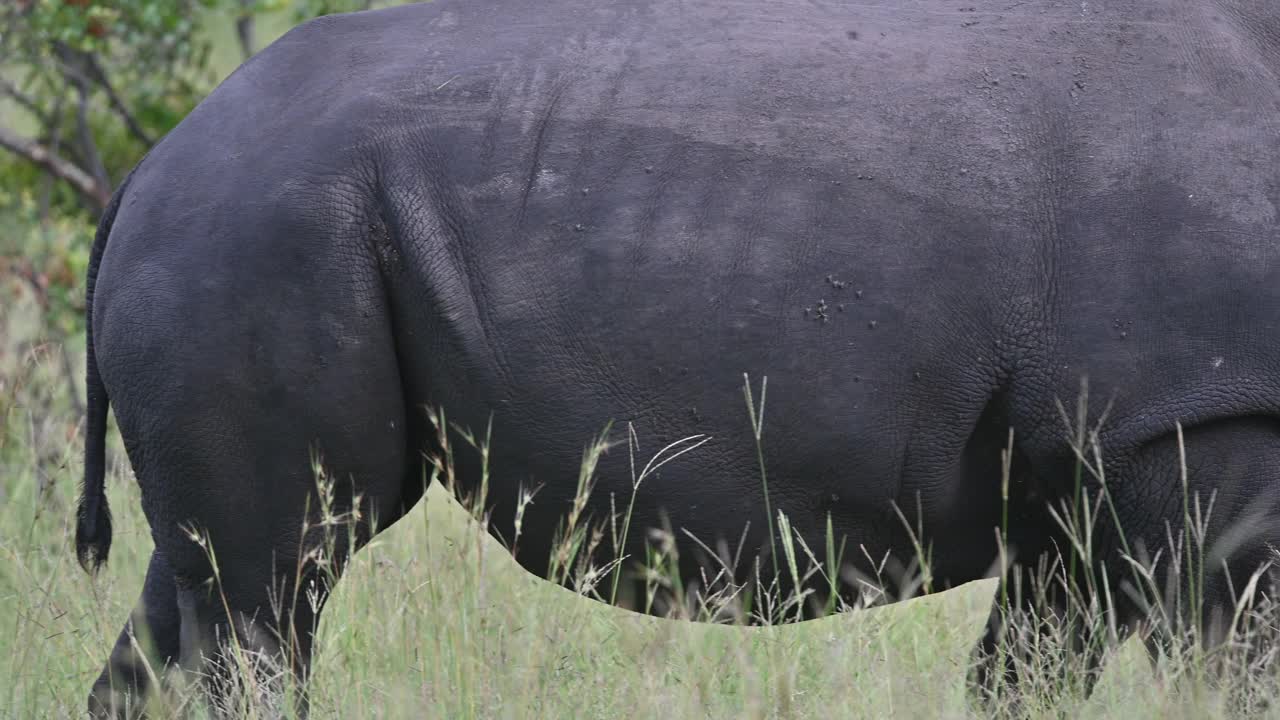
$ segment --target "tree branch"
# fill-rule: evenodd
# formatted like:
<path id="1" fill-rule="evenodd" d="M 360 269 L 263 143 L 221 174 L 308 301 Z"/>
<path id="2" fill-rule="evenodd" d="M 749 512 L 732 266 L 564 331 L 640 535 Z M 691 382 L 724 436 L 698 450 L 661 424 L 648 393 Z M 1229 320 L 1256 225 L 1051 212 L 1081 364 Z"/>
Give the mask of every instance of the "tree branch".
<path id="1" fill-rule="evenodd" d="M 15 85 L 4 78 L 0 76 L 0 93 L 7 95 L 34 116 L 39 123 L 47 127 L 54 124 L 52 116 L 45 112 L 34 99 L 24 93 Z"/>
<path id="2" fill-rule="evenodd" d="M 77 97 L 76 119 L 78 144 L 84 157 L 86 167 L 99 187 L 109 188 L 110 181 L 99 153 L 89 124 L 88 111 L 90 79 L 86 70 L 88 59 L 85 54 L 75 51 L 63 43 L 55 40 L 53 48 L 60 61 L 60 66 L 64 77 L 76 91 Z"/>
<path id="3" fill-rule="evenodd" d="M 70 185 L 99 212 L 105 208 L 110 198 L 110 192 L 91 175 L 75 165 L 52 153 L 46 148 L 34 141 L 18 134 L 6 127 L 0 125 L 0 146 L 36 165 L 44 169 Z"/>
<path id="4" fill-rule="evenodd" d="M 88 120 L 88 97 L 87 88 L 81 84 L 76 87 L 78 96 L 77 117 L 77 133 L 79 142 L 88 162 L 97 186 L 102 187 L 109 187 L 109 180 L 105 166 L 98 152 Z"/>
<path id="5" fill-rule="evenodd" d="M 86 70 L 91 79 L 103 89 L 107 96 L 110 106 L 125 123 L 131 133 L 148 148 L 154 145 L 154 139 L 147 133 L 125 105 L 110 82 L 105 71 L 94 54 L 87 54 L 84 58 Z"/>
<path id="6" fill-rule="evenodd" d="M 54 175 L 45 172 L 39 199 L 39 217 L 45 236 L 45 252 L 47 257 L 51 251 L 50 245 L 51 239 L 48 230 L 53 189 L 56 179 Z M 56 156 L 60 153 L 62 134 L 60 124 L 53 124 L 47 128 L 51 134 L 47 143 L 51 155 Z M 65 96 L 59 94 L 52 117 L 61 117 Z"/>
<path id="7" fill-rule="evenodd" d="M 255 23 L 252 11 L 253 0 L 240 0 L 241 13 L 236 19 L 235 24 L 243 61 L 247 61 L 255 52 Z"/>

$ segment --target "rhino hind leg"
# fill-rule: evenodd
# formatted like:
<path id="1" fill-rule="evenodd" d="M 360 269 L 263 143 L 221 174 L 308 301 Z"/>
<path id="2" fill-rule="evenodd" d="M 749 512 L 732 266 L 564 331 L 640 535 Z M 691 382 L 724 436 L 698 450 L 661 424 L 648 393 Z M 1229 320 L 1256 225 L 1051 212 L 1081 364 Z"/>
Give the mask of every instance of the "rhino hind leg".
<path id="1" fill-rule="evenodd" d="M 105 668 L 94 683 L 87 703 L 90 718 L 140 718 L 145 712 L 175 667 L 191 672 L 186 679 L 203 684 L 205 702 L 215 717 L 239 717 L 255 708 L 278 706 L 283 716 L 287 688 L 291 689 L 296 716 L 307 715 L 306 681 L 309 674 L 313 639 L 323 605 L 347 561 L 352 539 L 361 544 L 367 537 L 351 538 L 342 530 L 330 536 L 324 574 L 305 563 L 292 563 L 300 570 L 291 581 L 285 572 L 249 585 L 238 572 L 231 583 L 204 582 L 195 587 L 179 587 L 173 572 L 160 552 L 153 553 L 142 595 L 115 644 Z M 290 557 L 277 548 L 277 557 L 288 562 Z M 181 695 L 172 700 L 181 704 Z"/>
<path id="2" fill-rule="evenodd" d="M 260 713 L 269 716 L 306 716 L 309 702 L 307 690 L 314 638 L 327 600 L 354 552 L 404 514 L 419 496 L 422 485 L 401 487 L 412 475 L 399 469 L 404 457 L 388 448 L 405 444 L 401 436 L 370 453 L 344 452 L 324 463 L 335 479 L 332 491 L 302 490 L 308 465 L 278 458 L 272 497 L 294 511 L 247 512 L 242 519 L 215 520 L 206 538 L 192 537 L 187 546 L 207 543 L 208 563 L 200 564 L 189 554 L 177 574 L 176 606 L 180 624 L 179 660 L 189 682 L 188 692 L 200 690 L 213 716 L 234 717 Z M 358 482 L 335 480 L 354 477 L 370 479 Z M 216 486 L 231 486 L 224 477 Z M 302 466 L 291 474 L 283 468 Z"/>
<path id="3" fill-rule="evenodd" d="M 141 716 L 144 706 L 156 689 L 154 683 L 163 680 L 170 665 L 177 661 L 180 643 L 180 624 L 173 571 L 159 552 L 153 552 L 146 575 L 142 595 L 117 639 L 106 665 L 93 686 L 88 701 L 89 716 L 97 718 L 131 718 Z"/>
<path id="4" fill-rule="evenodd" d="M 307 681 L 310 670 L 314 634 L 332 582 L 305 576 L 297 589 L 286 580 L 277 586 L 278 591 L 266 594 L 231 592 L 215 583 L 179 590 L 182 665 L 199 679 L 211 714 L 216 717 L 239 717 L 254 712 L 305 717 L 308 711 Z"/>
<path id="5" fill-rule="evenodd" d="M 216 247 L 238 247 L 248 253 L 224 264 L 201 242 L 192 241 L 190 253 L 166 255 L 176 291 L 159 292 L 114 273 L 106 260 L 96 285 L 102 331 L 94 334 L 98 361 L 139 487 L 152 538 L 173 572 L 178 647 L 166 651 L 179 657 L 190 698 L 203 693 L 215 714 L 237 716 L 253 707 L 304 706 L 312 638 L 324 600 L 350 554 L 405 513 L 423 493 L 417 419 L 410 417 L 380 267 L 362 241 L 299 234 L 297 217 L 282 210 L 255 223 L 242 220 L 246 235 L 216 239 Z M 132 227 L 112 237 L 119 269 L 142 254 L 149 227 Z M 265 246 L 258 236 L 275 238 Z"/>

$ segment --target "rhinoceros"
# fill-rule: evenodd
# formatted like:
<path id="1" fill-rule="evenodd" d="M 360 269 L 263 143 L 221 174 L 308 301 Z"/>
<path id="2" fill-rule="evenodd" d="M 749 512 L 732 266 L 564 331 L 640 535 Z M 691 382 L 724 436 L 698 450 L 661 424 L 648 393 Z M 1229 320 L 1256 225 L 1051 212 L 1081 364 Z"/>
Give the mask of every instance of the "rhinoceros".
<path id="1" fill-rule="evenodd" d="M 152 667 L 213 668 L 228 637 L 280 657 L 305 679 L 320 602 L 349 554 L 413 508 L 448 445 L 453 490 L 470 497 L 527 571 L 559 579 L 552 549 L 569 513 L 601 523 L 627 510 L 631 530 L 617 548 L 601 542 L 592 562 L 623 579 L 605 598 L 640 610 L 633 568 L 660 527 L 682 551 L 675 572 L 692 587 L 717 560 L 702 549 L 737 543 L 733 578 L 797 591 L 776 547 L 784 538 L 845 548 L 842 570 L 811 581 L 848 600 L 885 556 L 906 568 L 926 545 L 932 589 L 1023 571 L 1072 548 L 1062 506 L 1081 492 L 1107 501 L 1091 540 L 1096 559 L 1062 566 L 1111 578 L 1118 636 L 1137 626 L 1143 609 L 1119 592 L 1125 552 L 1161 547 L 1184 529 L 1186 495 L 1216 498 L 1206 537 L 1232 540 L 1206 569 L 1204 606 L 1223 609 L 1279 541 L 1280 457 L 1280 5 L 1259 0 L 964 3 L 933 1 L 440 0 L 431 3 L 312 19 L 245 62 L 151 150 L 117 190 L 95 236 L 88 275 L 86 460 L 75 547 L 86 569 L 106 561 L 112 532 L 103 482 L 108 409 L 113 407 L 155 544 L 140 601 L 91 694 L 90 711 L 110 715 L 149 689 L 130 636 L 143 630 L 153 641 Z M 324 569 L 306 561 L 320 538 L 317 472 L 328 479 L 327 511 L 351 517 Z M 978 648 L 989 656 L 1003 630 L 1001 592 Z M 1069 421 L 1084 378 L 1092 399 L 1078 433 Z M 668 447 L 660 468 L 637 486 L 637 465 Z M 584 449 L 601 440 L 581 501 Z M 895 598 L 919 585 L 889 579 Z M 273 614 L 272 597 L 300 599 Z M 984 659 L 975 678 L 1001 675 Z"/>

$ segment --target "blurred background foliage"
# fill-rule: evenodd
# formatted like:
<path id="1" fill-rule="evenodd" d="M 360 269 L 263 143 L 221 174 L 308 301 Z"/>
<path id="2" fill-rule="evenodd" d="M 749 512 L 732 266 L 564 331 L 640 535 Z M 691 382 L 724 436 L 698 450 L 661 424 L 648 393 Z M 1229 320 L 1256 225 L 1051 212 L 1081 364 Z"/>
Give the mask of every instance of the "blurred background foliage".
<path id="1" fill-rule="evenodd" d="M 16 302 L 25 293 L 42 312 L 50 340 L 61 341 L 81 332 L 85 271 L 96 220 L 117 184 L 158 139 L 175 126 L 230 71 L 296 23 L 323 14 L 361 10 L 390 3 L 357 0 L 0 0 L 0 230 L 0 304 Z"/>

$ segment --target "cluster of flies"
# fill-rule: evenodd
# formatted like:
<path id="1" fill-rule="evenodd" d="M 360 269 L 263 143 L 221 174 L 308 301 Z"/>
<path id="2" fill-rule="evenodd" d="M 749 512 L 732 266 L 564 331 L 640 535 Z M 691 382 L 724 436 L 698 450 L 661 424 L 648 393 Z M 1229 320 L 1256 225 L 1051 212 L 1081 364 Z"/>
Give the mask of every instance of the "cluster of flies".
<path id="1" fill-rule="evenodd" d="M 804 314 L 806 318 L 811 318 L 817 322 L 824 324 L 830 321 L 830 311 L 832 307 L 825 299 L 819 299 L 817 306 L 809 306 L 804 308 Z M 837 279 L 829 273 L 825 278 L 826 284 L 836 291 L 843 291 L 849 285 L 846 281 Z M 847 304 L 839 302 L 834 305 L 836 312 L 844 312 Z M 862 289 L 856 289 L 854 293 L 855 298 L 861 298 L 863 293 Z M 872 320 L 868 324 L 872 328 L 876 327 L 876 321 Z"/>

